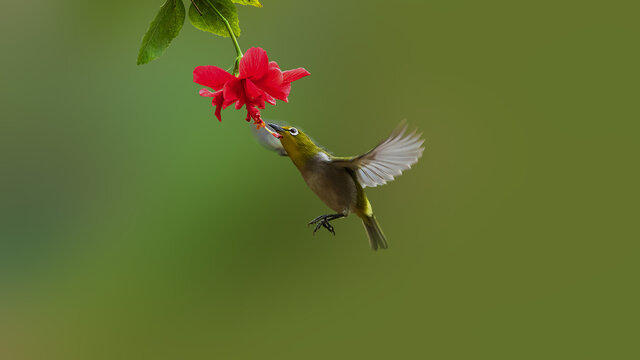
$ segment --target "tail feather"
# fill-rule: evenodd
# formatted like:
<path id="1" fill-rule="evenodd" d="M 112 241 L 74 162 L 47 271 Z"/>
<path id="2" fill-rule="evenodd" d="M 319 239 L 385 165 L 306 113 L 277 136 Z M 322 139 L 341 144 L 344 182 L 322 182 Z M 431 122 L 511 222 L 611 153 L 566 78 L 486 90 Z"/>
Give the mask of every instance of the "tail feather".
<path id="1" fill-rule="evenodd" d="M 373 215 L 369 217 L 363 217 L 363 223 L 368 235 L 370 244 L 372 250 L 376 250 L 379 248 L 383 249 L 387 249 L 388 247 L 385 236 L 378 224 L 376 219 Z"/>

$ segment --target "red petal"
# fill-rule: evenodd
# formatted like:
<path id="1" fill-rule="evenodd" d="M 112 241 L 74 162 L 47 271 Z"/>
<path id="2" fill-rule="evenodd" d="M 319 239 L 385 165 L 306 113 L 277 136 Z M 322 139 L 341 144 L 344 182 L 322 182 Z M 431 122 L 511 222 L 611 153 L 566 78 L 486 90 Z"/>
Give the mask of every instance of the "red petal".
<path id="1" fill-rule="evenodd" d="M 282 84 L 283 80 L 283 74 L 278 68 L 272 68 L 274 69 L 269 69 L 263 78 L 259 82 L 261 87 L 263 86 L 272 88 L 274 87 L 278 87 Z"/>
<path id="2" fill-rule="evenodd" d="M 272 67 L 265 75 L 261 80 L 254 81 L 256 85 L 270 95 L 271 97 L 282 100 L 286 99 L 288 92 L 283 91 L 283 87 L 284 85 L 282 72 L 278 69 Z M 275 106 L 275 100 L 269 101 L 273 99 L 266 98 L 267 101 Z"/>
<path id="3" fill-rule="evenodd" d="M 269 102 L 270 104 L 275 105 L 276 101 L 273 97 L 264 91 L 260 88 L 252 81 L 248 79 L 245 79 L 245 91 L 246 99 L 247 103 L 253 104 L 262 109 L 266 108 L 265 107 L 265 101 Z"/>
<path id="4" fill-rule="evenodd" d="M 260 128 L 265 126 L 264 122 L 261 117 L 259 110 L 255 108 L 255 106 L 247 104 L 247 114 L 246 121 L 250 121 L 250 119 L 254 119 L 254 124 L 257 125 L 256 129 L 260 129 Z"/>
<path id="5" fill-rule="evenodd" d="M 267 93 L 277 99 L 287 102 L 287 98 L 290 92 L 291 88 L 291 84 L 289 83 L 281 83 L 281 84 L 271 87 L 272 86 L 267 86 L 263 87 L 266 93 Z M 269 102 L 273 105 L 275 105 L 275 102 Z"/>
<path id="6" fill-rule="evenodd" d="M 202 89 L 201 88 L 200 93 L 201 96 L 212 97 L 212 104 L 215 108 L 216 106 L 215 115 L 219 121 L 222 121 L 221 116 L 221 111 L 224 99 L 223 96 L 223 91 L 221 90 L 214 93 L 209 91 L 206 89 Z"/>
<path id="7" fill-rule="evenodd" d="M 261 89 L 256 86 L 251 80 L 245 78 L 244 83 L 245 94 L 247 98 L 247 101 L 252 101 L 261 97 L 264 93 Z"/>
<path id="8" fill-rule="evenodd" d="M 216 107 L 215 114 L 216 118 L 217 117 L 220 122 L 222 121 L 221 116 L 221 112 L 224 98 L 223 97 L 223 93 L 222 91 L 218 91 L 212 100 L 212 104 Z"/>
<path id="9" fill-rule="evenodd" d="M 207 89 L 204 88 L 199 91 L 199 95 L 205 97 L 212 97 L 216 96 L 217 93 L 212 92 Z"/>
<path id="10" fill-rule="evenodd" d="M 266 92 L 264 92 L 264 98 L 266 102 L 272 105 L 276 105 L 276 99 L 272 96 Z M 264 106 L 260 107 L 263 109 L 264 109 Z"/>
<path id="11" fill-rule="evenodd" d="M 244 97 L 240 98 L 239 98 L 235 105 L 235 109 L 239 109 L 243 106 L 245 105 L 246 101 Z"/>
<path id="12" fill-rule="evenodd" d="M 193 81 L 198 84 L 212 88 L 215 90 L 220 90 L 229 81 L 230 81 L 236 78 L 224 70 L 218 67 L 214 66 L 199 66 L 194 69 L 193 74 Z"/>
<path id="13" fill-rule="evenodd" d="M 252 104 L 256 106 L 261 109 L 265 109 L 265 102 L 264 98 L 257 99 L 259 100 L 253 102 Z"/>
<path id="14" fill-rule="evenodd" d="M 269 69 L 275 68 L 276 69 L 280 69 L 280 68 L 277 63 L 278 62 L 272 61 L 270 62 L 269 63 Z"/>
<path id="15" fill-rule="evenodd" d="M 240 61 L 239 72 L 240 78 L 245 78 L 258 79 L 262 77 L 268 69 L 268 57 L 266 51 L 261 48 L 254 48 L 247 49 L 247 51 L 244 55 Z"/>
<path id="16" fill-rule="evenodd" d="M 223 90 L 223 95 L 224 99 L 223 106 L 225 108 L 236 101 L 240 100 L 244 97 L 243 92 L 241 80 L 236 79 L 231 81 L 230 81 L 225 84 Z"/>
<path id="17" fill-rule="evenodd" d="M 310 75 L 310 72 L 303 68 L 296 68 L 298 69 L 288 70 L 283 72 L 283 80 L 284 82 L 288 82 L 290 83 L 299 79 L 306 76 Z"/>
<path id="18" fill-rule="evenodd" d="M 277 87 L 279 88 L 275 88 L 265 89 L 267 93 L 276 99 L 281 100 L 286 102 L 287 100 L 288 95 L 289 91 L 285 91 L 282 87 Z M 275 105 L 275 102 L 269 101 L 270 104 Z M 290 90 L 290 86 L 289 84 L 289 88 Z"/>
<path id="19" fill-rule="evenodd" d="M 280 89 L 283 95 L 283 97 L 278 99 L 285 101 L 283 102 L 288 102 L 288 95 L 290 94 L 291 88 L 291 84 L 289 83 L 283 83 L 283 84 Z"/>

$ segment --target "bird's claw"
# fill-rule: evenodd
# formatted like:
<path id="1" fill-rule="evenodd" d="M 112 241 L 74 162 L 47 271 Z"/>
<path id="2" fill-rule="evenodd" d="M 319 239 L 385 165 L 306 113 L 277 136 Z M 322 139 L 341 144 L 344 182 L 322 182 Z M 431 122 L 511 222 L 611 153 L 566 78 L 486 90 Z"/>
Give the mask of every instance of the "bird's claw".
<path id="1" fill-rule="evenodd" d="M 324 218 L 325 218 L 329 215 L 320 215 L 309 222 L 308 225 L 314 224 L 323 219 Z"/>
<path id="2" fill-rule="evenodd" d="M 324 227 L 335 236 L 335 234 L 334 227 L 327 221 L 326 221 L 322 223 L 323 227 Z"/>
<path id="3" fill-rule="evenodd" d="M 317 217 L 307 224 L 310 225 L 315 225 L 315 227 L 313 232 L 314 236 L 315 234 L 321 227 L 325 228 L 335 236 L 335 231 L 333 226 L 329 223 L 331 215 L 322 215 Z"/>

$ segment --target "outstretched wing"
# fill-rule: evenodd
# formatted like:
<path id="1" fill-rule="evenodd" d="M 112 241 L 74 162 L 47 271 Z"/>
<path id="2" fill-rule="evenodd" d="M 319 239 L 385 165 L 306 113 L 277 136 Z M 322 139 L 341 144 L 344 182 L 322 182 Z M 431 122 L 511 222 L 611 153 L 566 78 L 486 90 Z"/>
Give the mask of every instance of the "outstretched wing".
<path id="1" fill-rule="evenodd" d="M 424 140 L 415 130 L 406 135 L 407 125 L 402 122 L 393 132 L 390 137 L 365 154 L 351 158 L 336 158 L 333 162 L 338 165 L 352 169 L 356 174 L 360 182 L 363 187 L 373 187 L 385 184 L 393 179 L 409 168 L 418 161 L 424 150 L 423 144 Z"/>

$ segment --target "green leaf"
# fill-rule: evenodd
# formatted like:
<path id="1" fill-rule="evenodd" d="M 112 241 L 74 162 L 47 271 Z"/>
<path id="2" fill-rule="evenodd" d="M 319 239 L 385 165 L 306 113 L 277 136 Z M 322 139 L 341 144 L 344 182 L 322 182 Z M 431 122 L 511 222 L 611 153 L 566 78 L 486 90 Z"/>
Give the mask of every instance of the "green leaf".
<path id="1" fill-rule="evenodd" d="M 262 7 L 262 4 L 257 0 L 231 0 L 235 3 L 237 3 L 243 5 L 248 5 L 260 8 Z"/>
<path id="2" fill-rule="evenodd" d="M 184 23 L 186 11 L 182 0 L 167 0 L 162 6 L 151 24 L 143 39 L 139 52 L 137 63 L 138 65 L 145 64 L 159 57 L 169 45 L 172 40 L 178 35 Z"/>
<path id="3" fill-rule="evenodd" d="M 210 3 L 225 17 L 234 33 L 237 38 L 240 34 L 239 22 L 235 5 L 229 0 L 193 0 L 197 7 L 192 3 L 189 9 L 189 20 L 195 27 L 201 30 L 225 37 L 230 36 L 227 28 L 223 20 L 209 4 Z M 198 12 L 198 8 L 203 13 Z"/>

